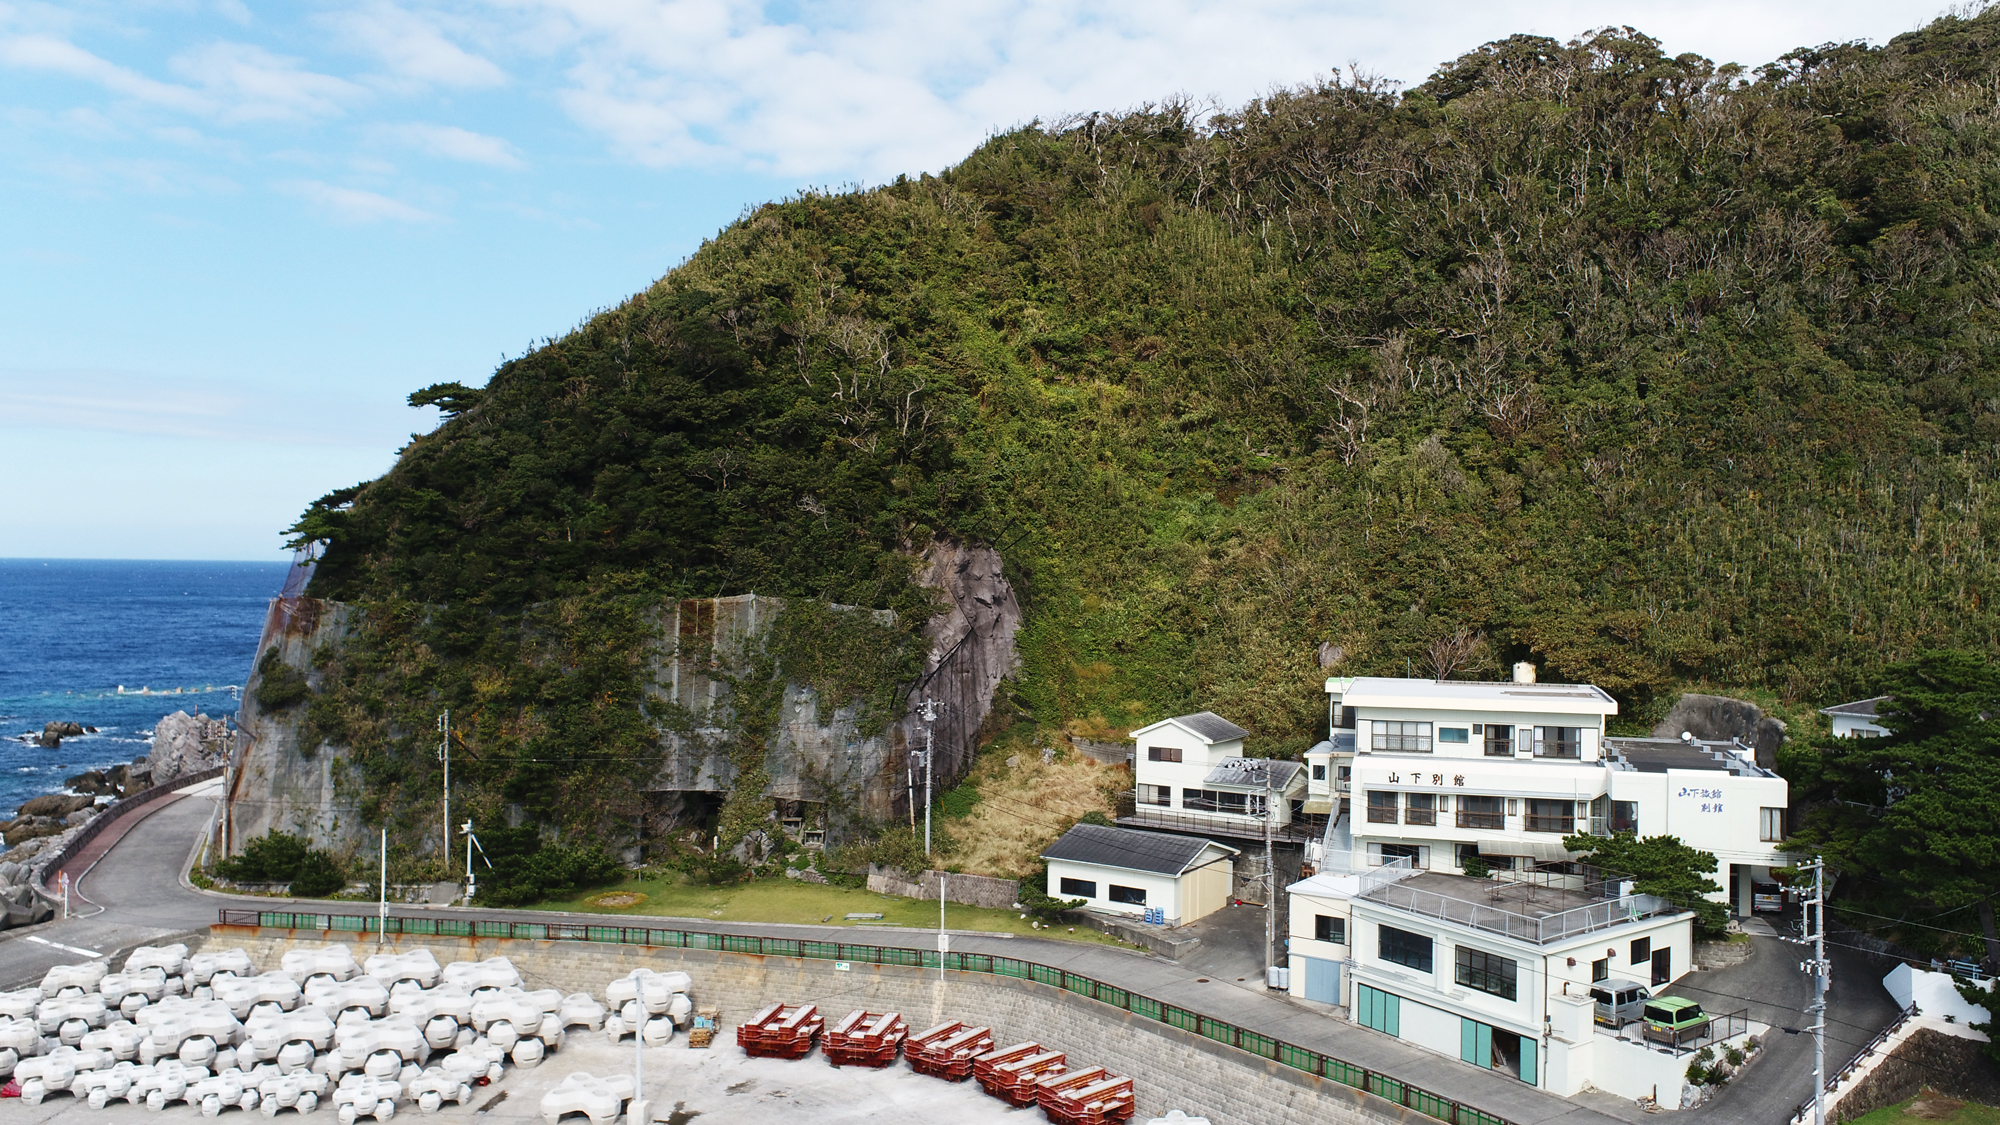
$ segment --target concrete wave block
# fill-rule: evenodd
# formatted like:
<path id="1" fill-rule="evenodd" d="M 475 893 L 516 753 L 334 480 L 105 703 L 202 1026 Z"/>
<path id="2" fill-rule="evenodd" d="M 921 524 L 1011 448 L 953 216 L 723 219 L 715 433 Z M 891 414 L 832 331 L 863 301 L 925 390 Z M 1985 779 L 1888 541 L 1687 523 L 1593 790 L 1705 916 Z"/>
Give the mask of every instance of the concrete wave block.
<path id="1" fill-rule="evenodd" d="M 357 977 L 351 980 L 339 981 L 323 978 L 314 978 L 304 987 L 302 1003 L 321 1009 L 337 1018 L 341 1013 L 358 1009 L 375 1018 L 389 1014 L 389 991 L 380 980 L 369 977 Z"/>
<path id="2" fill-rule="evenodd" d="M 325 976 L 338 981 L 350 980 L 361 974 L 361 966 L 354 961 L 352 946 L 335 943 L 316 949 L 288 951 L 282 955 L 280 971 L 291 977 L 302 986 L 313 978 Z"/>
<path id="3" fill-rule="evenodd" d="M 149 1070 L 128 1060 L 114 1063 L 111 1067 L 77 1073 L 70 1089 L 71 1095 L 87 1101 L 93 1109 L 102 1109 L 112 1100 L 128 1100 L 138 1078 Z"/>
<path id="4" fill-rule="evenodd" d="M 185 1100 L 188 1089 L 195 1083 L 208 1077 L 211 1073 L 204 1067 L 186 1065 L 178 1060 L 170 1059 L 139 1068 L 128 1100 L 144 1103 L 150 1110 L 158 1110 L 171 1103 Z"/>
<path id="5" fill-rule="evenodd" d="M 507 957 L 498 956 L 481 961 L 452 962 L 444 967 L 441 978 L 444 983 L 458 986 L 476 994 L 483 989 L 520 989 L 524 982 L 518 971 Z"/>
<path id="6" fill-rule="evenodd" d="M 118 1007 L 129 997 L 141 997 L 145 1003 L 157 1003 L 167 994 L 166 973 L 158 967 L 143 967 L 105 975 L 99 982 L 99 991 L 109 1006 Z"/>
<path id="7" fill-rule="evenodd" d="M 332 1093 L 340 1121 L 345 1125 L 360 1117 L 373 1117 L 380 1121 L 393 1117 L 396 1111 L 396 1103 L 403 1093 L 400 1083 L 390 1079 L 361 1075 L 349 1075 L 341 1080 Z"/>
<path id="8" fill-rule="evenodd" d="M 557 1013 L 563 1027 L 582 1026 L 594 1031 L 603 1029 L 608 1009 L 587 993 L 578 992 L 565 996 Z"/>
<path id="9" fill-rule="evenodd" d="M 0 1016 L 19 1019 L 33 1017 L 40 1004 L 45 998 L 39 987 L 31 987 L 22 989 L 0 993 Z"/>
<path id="10" fill-rule="evenodd" d="M 83 1050 L 101 1049 L 110 1051 L 114 1059 L 121 1061 L 137 1060 L 142 1045 L 147 1037 L 147 1033 L 129 1020 L 108 1021 L 104 1028 L 90 1031 L 84 1035 L 78 1045 Z"/>
<path id="11" fill-rule="evenodd" d="M 439 1111 L 445 1103 L 463 1104 L 471 1100 L 473 1088 L 470 1082 L 448 1072 L 438 1065 L 424 1070 L 417 1076 L 404 1084 L 406 1097 L 416 1102 L 421 1112 L 432 1113 Z"/>
<path id="12" fill-rule="evenodd" d="M 364 975 L 382 983 L 386 989 L 404 981 L 414 981 L 420 989 L 430 989 L 439 985 L 443 970 L 429 949 L 420 949 L 409 953 L 371 955 L 364 962 Z"/>
<path id="13" fill-rule="evenodd" d="M 160 968 L 163 977 L 182 976 L 188 960 L 188 947 L 184 944 L 176 943 L 163 946 L 143 946 L 134 950 L 123 965 L 123 971 L 127 973 L 149 968 Z"/>
<path id="14" fill-rule="evenodd" d="M 194 1065 L 206 1065 L 215 1051 L 233 1047 L 241 1038 L 244 1028 L 228 1006 L 219 1001 L 205 1001 L 171 998 L 141 1011 L 137 1023 L 147 1034 L 141 1046 L 141 1061 L 177 1057 Z M 187 1053 L 190 1040 L 205 1040 L 210 1046 L 195 1045 L 193 1058 Z"/>
<path id="15" fill-rule="evenodd" d="M 342 1071 L 366 1070 L 370 1060 L 382 1055 L 393 1055 L 398 1072 L 404 1062 L 422 1063 L 427 1061 L 430 1049 L 419 1028 L 409 1016 L 391 1016 L 382 1020 L 336 1026 L 334 1052 Z M 379 1068 L 387 1064 L 377 1060 L 375 1066 Z"/>
<path id="16" fill-rule="evenodd" d="M 691 988 L 691 976 L 683 971 L 661 972 L 652 969 L 640 968 L 609 983 L 605 989 L 606 998 L 612 1007 L 621 1009 L 636 999 L 652 1014 L 658 1015 L 666 1012 L 674 994 L 686 994 Z"/>
<path id="17" fill-rule="evenodd" d="M 482 1076 L 489 1083 L 499 1081 L 504 1073 L 505 1052 L 485 1040 L 475 1040 L 442 1059 L 439 1065 L 446 1073 L 457 1077 L 460 1081 L 476 1085 Z"/>
<path id="18" fill-rule="evenodd" d="M 79 1072 L 109 1068 L 114 1063 L 109 1052 L 100 1050 L 83 1051 L 72 1047 L 59 1047 L 43 1056 L 22 1060 L 16 1067 L 14 1080 L 19 1083 L 24 1104 L 37 1105 L 50 1093 L 71 1091 Z"/>
<path id="19" fill-rule="evenodd" d="M 188 958 L 187 973 L 196 985 L 210 985 L 218 973 L 239 977 L 249 977 L 256 974 L 248 952 L 239 948 L 227 948 L 197 953 Z"/>
<path id="20" fill-rule="evenodd" d="M 600 1078 L 581 1071 L 567 1076 L 543 1096 L 539 1109 L 545 1122 L 554 1125 L 566 1114 L 581 1113 L 587 1114 L 594 1125 L 607 1125 L 623 1112 L 626 1104 L 635 1096 L 635 1083 L 630 1075 L 622 1075 Z"/>
<path id="21" fill-rule="evenodd" d="M 332 1085 L 325 1075 L 302 1070 L 281 1073 L 262 1073 L 255 1075 L 259 1109 L 268 1117 L 275 1117 L 282 1109 L 294 1109 L 301 1113 L 313 1113 L 330 1090 Z"/>
<path id="22" fill-rule="evenodd" d="M 241 1071 L 231 1068 L 202 1079 L 190 1085 L 186 1098 L 189 1103 L 198 1106 L 203 1115 L 210 1117 L 218 1116 L 224 1108 L 256 1109 L 261 1099 L 259 1092 Z"/>
<path id="23" fill-rule="evenodd" d="M 304 1044 L 308 1050 L 305 1065 L 318 1053 L 330 1050 L 334 1043 L 336 1028 L 334 1021 L 324 1010 L 314 1007 L 303 1007 L 291 1012 L 265 1010 L 256 1012 L 245 1022 L 239 1057 L 252 1064 L 276 1060 L 288 1044 Z"/>
<path id="24" fill-rule="evenodd" d="M 43 1036 L 56 1036 L 70 1046 L 76 1046 L 88 1030 L 102 1027 L 107 1023 L 108 1013 L 103 995 L 89 994 L 46 999 L 37 1008 L 36 1017 L 38 1029 Z"/>
<path id="25" fill-rule="evenodd" d="M 301 1001 L 302 993 L 299 981 L 286 972 L 270 972 L 251 977 L 215 977 L 212 986 L 215 1000 L 226 1005 L 239 1020 L 248 1017 L 254 1007 L 261 1004 L 273 1004 L 284 1010 L 294 1010 Z"/>
<path id="26" fill-rule="evenodd" d="M 53 966 L 49 969 L 43 978 L 40 988 L 44 998 L 54 998 L 65 992 L 73 990 L 72 994 L 97 992 L 98 984 L 108 974 L 108 966 L 100 960 L 82 964 Z"/>

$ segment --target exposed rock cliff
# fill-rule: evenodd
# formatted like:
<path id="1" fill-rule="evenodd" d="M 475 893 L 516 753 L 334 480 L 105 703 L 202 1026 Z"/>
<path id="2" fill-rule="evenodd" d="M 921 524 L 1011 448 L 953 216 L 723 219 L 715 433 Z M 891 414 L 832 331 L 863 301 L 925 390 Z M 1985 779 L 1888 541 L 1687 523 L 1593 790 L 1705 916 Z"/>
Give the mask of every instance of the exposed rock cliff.
<path id="1" fill-rule="evenodd" d="M 351 811 L 352 799 L 339 794 L 338 784 L 343 747 L 299 745 L 306 708 L 294 705 L 267 712 L 258 701 L 264 674 L 255 670 L 247 681 L 236 723 L 239 730 L 225 828 L 228 851 L 239 851 L 243 843 L 273 828 L 307 835 L 319 845 L 343 850 L 359 842 L 361 825 Z M 347 632 L 352 612 L 346 605 L 305 597 L 273 599 L 257 648 L 258 660 L 275 647 L 281 664 L 316 689 L 319 681 L 310 657 L 321 644 L 337 645 Z"/>
<path id="2" fill-rule="evenodd" d="M 222 764 L 230 748 L 231 734 L 227 722 L 203 714 L 191 715 L 184 711 L 177 711 L 164 717 L 156 724 L 152 748 L 149 755 L 154 783 L 161 783 Z"/>

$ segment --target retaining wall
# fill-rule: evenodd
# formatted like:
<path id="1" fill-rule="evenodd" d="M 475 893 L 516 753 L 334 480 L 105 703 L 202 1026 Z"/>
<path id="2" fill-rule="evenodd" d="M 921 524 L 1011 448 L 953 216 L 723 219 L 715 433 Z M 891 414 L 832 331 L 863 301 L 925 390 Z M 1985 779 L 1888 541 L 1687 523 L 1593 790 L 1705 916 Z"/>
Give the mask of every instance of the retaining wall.
<path id="1" fill-rule="evenodd" d="M 1019 900 L 1019 880 L 959 874 L 949 874 L 946 884 L 946 901 L 994 909 L 1012 909 Z M 871 892 L 931 901 L 937 901 L 940 871 L 925 870 L 913 882 L 902 869 L 871 865 L 866 885 Z"/>
<path id="2" fill-rule="evenodd" d="M 1037 982 L 967 973 L 809 959 L 650 946 L 395 935 L 381 948 L 391 953 L 429 947 L 440 962 L 508 956 L 531 986 L 601 994 L 606 982 L 640 967 L 690 972 L 697 1002 L 722 1007 L 724 1044 L 734 1044 L 728 1029 L 772 1001 L 813 1002 L 835 1020 L 855 1007 L 901 1011 L 916 1027 L 950 1018 L 991 1026 L 998 1044 L 1031 1039 L 1070 1053 L 1073 1065 L 1098 1065 L 1134 1079 L 1139 1117 L 1160 1116 L 1172 1108 L 1208 1118 L 1217 1125 L 1254 1125 L 1282 1121 L 1311 1121 L 1328 1125 L 1437 1124 L 1435 1119 L 1345 1086 Z M 346 934 L 217 925 L 210 940 L 213 947 L 243 946 L 257 964 L 274 964 L 288 949 L 317 947 L 331 940 L 354 944 L 357 961 L 376 951 L 378 944 Z"/>

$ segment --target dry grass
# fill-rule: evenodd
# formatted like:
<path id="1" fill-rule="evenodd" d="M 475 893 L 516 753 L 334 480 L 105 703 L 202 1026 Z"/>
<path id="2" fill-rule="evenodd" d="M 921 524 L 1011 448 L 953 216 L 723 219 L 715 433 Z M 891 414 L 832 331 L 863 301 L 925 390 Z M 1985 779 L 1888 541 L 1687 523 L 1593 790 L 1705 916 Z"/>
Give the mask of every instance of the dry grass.
<path id="1" fill-rule="evenodd" d="M 952 865 L 968 873 L 1015 878 L 1037 867 L 1039 852 L 1080 815 L 1092 810 L 1113 813 L 1117 793 L 1131 787 L 1131 774 L 1122 767 L 1107 765 L 1077 754 L 1058 742 L 1055 760 L 1045 763 L 1039 745 L 1028 741 L 991 747 L 983 753 L 969 776 L 981 797 L 968 816 L 949 823 L 948 831 L 957 844 L 949 858 Z"/>

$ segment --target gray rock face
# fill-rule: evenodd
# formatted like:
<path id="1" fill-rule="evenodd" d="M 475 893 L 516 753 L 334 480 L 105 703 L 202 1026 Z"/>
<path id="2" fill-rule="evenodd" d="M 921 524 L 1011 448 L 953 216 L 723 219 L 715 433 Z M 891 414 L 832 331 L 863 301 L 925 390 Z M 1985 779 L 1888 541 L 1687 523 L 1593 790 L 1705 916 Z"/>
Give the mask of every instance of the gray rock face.
<path id="1" fill-rule="evenodd" d="M 306 835 L 315 845 L 341 851 L 361 844 L 362 825 L 342 811 L 353 804 L 349 798 L 336 795 L 336 781 L 346 754 L 345 748 L 329 746 L 301 747 L 300 740 L 306 708 L 294 706 L 266 714 L 255 702 L 260 679 L 253 667 L 275 645 L 283 662 L 306 677 L 309 685 L 318 688 L 321 674 L 311 664 L 311 653 L 322 644 L 338 645 L 347 634 L 352 612 L 347 605 L 311 598 L 273 599 L 236 718 L 240 742 L 232 790 L 231 851 L 274 828 Z M 158 754 L 151 764 L 158 782 Z"/>
<path id="2" fill-rule="evenodd" d="M 1702 740 L 1725 741 L 1734 738 L 1753 748 L 1757 764 L 1766 768 L 1774 768 L 1776 752 L 1786 739 L 1786 726 L 1781 720 L 1766 717 L 1757 705 L 1726 697 L 1685 693 L 1652 732 L 1654 738 L 1678 738 L 1684 731 Z"/>
<path id="3" fill-rule="evenodd" d="M 177 711 L 160 719 L 156 726 L 152 751 L 149 756 L 154 764 L 153 779 L 156 784 L 221 765 L 227 753 L 230 737 L 228 726 L 225 722 L 202 715 L 189 716 L 185 711 Z"/>

